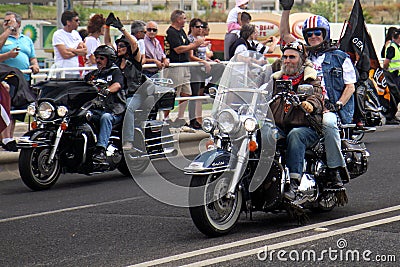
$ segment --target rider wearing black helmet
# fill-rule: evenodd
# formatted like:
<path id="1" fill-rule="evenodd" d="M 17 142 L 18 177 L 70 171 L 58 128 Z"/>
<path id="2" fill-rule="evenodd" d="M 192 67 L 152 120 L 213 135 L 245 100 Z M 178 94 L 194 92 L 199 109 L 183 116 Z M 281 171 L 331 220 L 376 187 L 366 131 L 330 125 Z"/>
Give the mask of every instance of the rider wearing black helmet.
<path id="1" fill-rule="evenodd" d="M 124 89 L 124 78 L 122 72 L 114 63 L 117 57 L 116 51 L 112 47 L 105 45 L 101 45 L 95 50 L 94 54 L 96 59 L 97 69 L 92 71 L 85 76 L 85 81 L 91 81 L 99 79 L 105 80 L 107 83 L 107 88 L 100 88 L 100 94 L 98 104 L 93 111 L 93 120 L 100 123 L 100 129 L 96 146 L 96 150 L 93 156 L 93 160 L 97 162 L 104 162 L 106 159 L 105 150 L 107 146 L 110 135 L 111 135 L 112 125 L 116 124 L 122 121 L 124 112 L 126 107 L 126 103 Z"/>

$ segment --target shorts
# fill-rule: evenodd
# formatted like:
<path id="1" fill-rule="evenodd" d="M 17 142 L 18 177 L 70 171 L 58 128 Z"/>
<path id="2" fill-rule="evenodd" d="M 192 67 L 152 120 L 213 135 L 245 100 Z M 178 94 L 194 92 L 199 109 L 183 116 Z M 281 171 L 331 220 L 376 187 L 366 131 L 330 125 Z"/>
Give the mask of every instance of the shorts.
<path id="1" fill-rule="evenodd" d="M 181 93 L 184 93 L 188 95 L 192 95 L 192 93 L 190 85 L 190 71 L 189 67 L 185 66 L 183 67 L 170 67 L 163 70 L 164 74 L 163 72 L 164 77 L 172 79 L 173 83 L 173 86 L 176 90 L 176 95 L 181 97 Z"/>

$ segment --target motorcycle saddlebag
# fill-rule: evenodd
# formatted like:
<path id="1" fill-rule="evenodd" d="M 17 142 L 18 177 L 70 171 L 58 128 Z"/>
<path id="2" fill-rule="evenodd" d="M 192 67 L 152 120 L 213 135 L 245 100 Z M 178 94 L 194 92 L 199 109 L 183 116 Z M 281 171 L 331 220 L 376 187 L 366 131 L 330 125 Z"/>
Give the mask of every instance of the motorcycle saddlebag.
<path id="1" fill-rule="evenodd" d="M 368 153 L 364 144 L 358 141 L 345 139 L 342 139 L 342 149 L 349 174 L 351 179 L 355 178 L 363 174 L 367 171 L 368 165 L 368 159 L 369 153 Z"/>

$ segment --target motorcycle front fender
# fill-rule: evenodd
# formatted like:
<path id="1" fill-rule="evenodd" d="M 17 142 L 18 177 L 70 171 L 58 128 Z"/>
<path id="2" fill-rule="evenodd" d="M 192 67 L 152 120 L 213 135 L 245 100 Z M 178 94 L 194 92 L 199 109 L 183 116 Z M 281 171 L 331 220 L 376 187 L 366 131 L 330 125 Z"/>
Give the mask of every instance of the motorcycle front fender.
<path id="1" fill-rule="evenodd" d="M 19 138 L 19 140 L 17 144 L 17 147 L 21 149 L 31 148 L 44 147 L 51 147 L 52 145 L 52 140 L 55 133 L 51 131 L 40 129 L 38 130 L 33 130 L 29 131 Z"/>
<path id="2" fill-rule="evenodd" d="M 185 174 L 192 175 L 205 175 L 218 173 L 223 172 L 229 168 L 229 164 L 231 153 L 225 150 L 221 149 L 213 149 L 200 154 L 193 160 L 189 166 L 185 168 Z"/>

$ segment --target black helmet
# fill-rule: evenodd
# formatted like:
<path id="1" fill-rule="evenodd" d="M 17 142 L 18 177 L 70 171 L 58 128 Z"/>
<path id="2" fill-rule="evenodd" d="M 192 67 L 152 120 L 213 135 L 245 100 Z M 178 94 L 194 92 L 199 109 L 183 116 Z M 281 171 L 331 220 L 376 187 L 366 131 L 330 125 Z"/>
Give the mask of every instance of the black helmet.
<path id="1" fill-rule="evenodd" d="M 110 46 L 106 45 L 101 45 L 94 51 L 94 55 L 96 56 L 101 55 L 107 57 L 107 68 L 110 68 L 111 66 L 115 61 L 117 57 L 117 53 L 116 53 L 115 49 Z"/>

